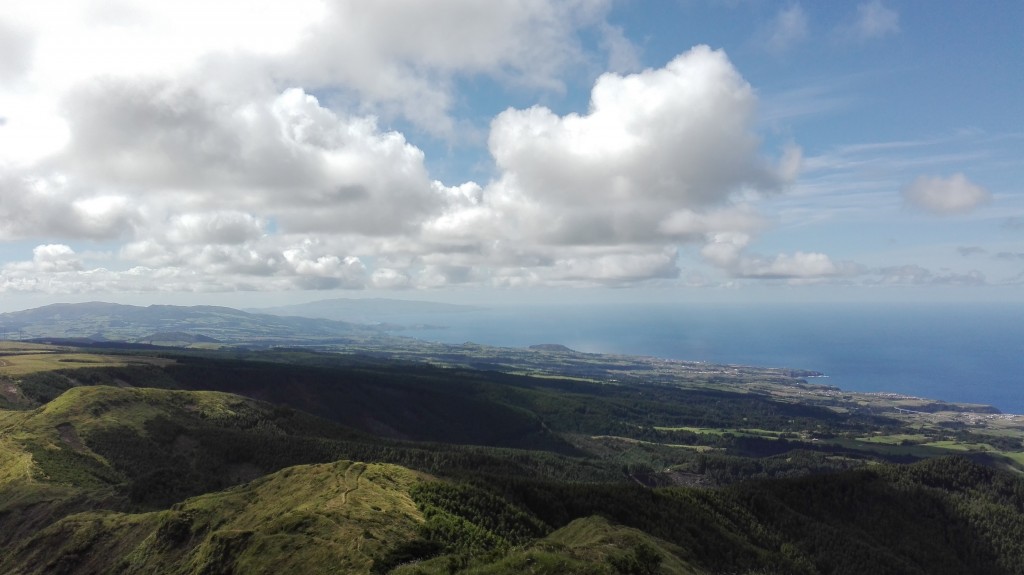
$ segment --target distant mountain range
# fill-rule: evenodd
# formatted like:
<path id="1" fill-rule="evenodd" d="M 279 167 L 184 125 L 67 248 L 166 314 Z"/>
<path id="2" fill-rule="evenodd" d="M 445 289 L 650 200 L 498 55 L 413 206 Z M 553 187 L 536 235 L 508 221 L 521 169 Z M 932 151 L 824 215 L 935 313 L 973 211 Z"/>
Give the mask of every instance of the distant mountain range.
<path id="1" fill-rule="evenodd" d="M 460 313 L 482 309 L 474 306 L 421 301 L 377 298 L 356 299 L 348 298 L 338 298 L 316 301 L 295 305 L 261 308 L 245 309 L 249 312 L 285 316 L 293 316 L 328 319 L 339 321 L 369 323 L 403 322 L 409 316 L 438 315 Z"/>
<path id="2" fill-rule="evenodd" d="M 271 343 L 339 338 L 363 338 L 382 334 L 382 328 L 327 319 L 246 312 L 228 307 L 153 305 L 145 307 L 99 302 L 56 304 L 22 311 L 0 314 L 0 339 L 35 339 L 46 338 L 103 341 L 198 343 Z"/>

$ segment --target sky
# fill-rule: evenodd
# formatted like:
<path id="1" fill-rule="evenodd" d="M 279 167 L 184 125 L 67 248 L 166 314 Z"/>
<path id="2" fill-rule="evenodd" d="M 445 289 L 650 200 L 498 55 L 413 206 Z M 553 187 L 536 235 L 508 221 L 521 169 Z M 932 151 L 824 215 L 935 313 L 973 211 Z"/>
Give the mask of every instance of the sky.
<path id="1" fill-rule="evenodd" d="M 60 301 L 249 305 L 294 303 L 332 297 L 389 297 L 450 301 L 851 301 L 1023 301 L 1024 290 L 1024 2 L 918 1 L 778 2 L 754 0 L 334 0 L 181 0 L 174 2 L 139 0 L 0 0 L 0 312 Z"/>

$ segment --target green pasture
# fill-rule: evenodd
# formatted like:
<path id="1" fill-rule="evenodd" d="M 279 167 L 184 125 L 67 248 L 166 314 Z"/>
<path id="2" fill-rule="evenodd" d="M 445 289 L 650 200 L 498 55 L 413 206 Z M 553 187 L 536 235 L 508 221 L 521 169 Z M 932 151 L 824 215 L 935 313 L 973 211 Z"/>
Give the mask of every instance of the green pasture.
<path id="1" fill-rule="evenodd" d="M 928 437 L 921 434 L 893 434 L 889 435 L 882 435 L 861 437 L 856 440 L 863 442 L 891 445 L 900 445 L 904 442 L 915 443 L 922 443 L 927 442 Z"/>
<path id="2" fill-rule="evenodd" d="M 700 427 L 689 426 L 671 427 L 666 427 L 656 426 L 655 429 L 661 431 L 686 431 L 699 434 L 722 436 L 727 433 L 736 436 L 740 436 L 757 437 L 771 439 L 779 439 L 785 432 L 754 428 L 722 428 Z"/>
<path id="3" fill-rule="evenodd" d="M 123 367 L 129 365 L 156 365 L 160 366 L 172 364 L 174 360 L 150 357 L 135 357 L 102 355 L 87 353 L 60 353 L 41 351 L 33 351 L 26 353 L 0 356 L 0 375 L 19 376 L 45 371 L 50 371 L 72 369 L 84 367 Z"/>

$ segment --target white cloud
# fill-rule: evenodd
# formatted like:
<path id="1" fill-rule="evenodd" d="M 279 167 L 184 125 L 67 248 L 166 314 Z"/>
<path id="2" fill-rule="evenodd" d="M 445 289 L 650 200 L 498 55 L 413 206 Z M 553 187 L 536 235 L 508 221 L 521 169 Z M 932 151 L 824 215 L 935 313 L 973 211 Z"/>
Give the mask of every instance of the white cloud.
<path id="1" fill-rule="evenodd" d="M 750 242 L 751 238 L 748 234 L 737 232 L 722 232 L 708 235 L 707 241 L 701 250 L 701 255 L 708 261 L 717 267 L 728 269 L 736 268 L 741 260 L 742 252 Z"/>
<path id="2" fill-rule="evenodd" d="M 917 178 L 902 190 L 904 200 L 911 206 L 933 214 L 942 215 L 948 215 L 968 213 L 977 207 L 991 200 L 991 194 L 983 188 L 971 182 L 960 172 L 948 178 L 923 176 Z"/>
<path id="3" fill-rule="evenodd" d="M 794 278 L 818 278 L 836 275 L 840 273 L 840 267 L 833 263 L 827 255 L 820 253 L 797 252 L 793 254 L 780 254 L 770 259 L 752 259 L 746 260 L 741 263 L 738 275 L 745 277 L 771 278 L 775 279 Z"/>
<path id="4" fill-rule="evenodd" d="M 0 19 L 0 51 L 4 56 L 0 61 L 0 82 L 9 83 L 17 83 L 30 68 L 34 50 L 34 39 L 31 31 L 21 26 Z"/>
<path id="5" fill-rule="evenodd" d="M 853 27 L 853 32 L 856 37 L 867 40 L 898 33 L 900 29 L 898 12 L 883 5 L 882 0 L 873 0 L 860 4 L 857 8 L 857 19 Z"/>
<path id="6" fill-rule="evenodd" d="M 983 285 L 987 283 L 985 275 L 975 269 L 965 272 L 958 272 L 947 270 L 934 271 L 915 264 L 906 264 L 908 265 L 884 267 L 873 271 L 874 277 L 874 282 L 883 285 Z"/>
<path id="7" fill-rule="evenodd" d="M 63 176 L 38 176 L 13 170 L 5 174 L 0 169 L 0 239 L 13 239 L 49 237 L 104 239 L 118 238 L 131 232 L 139 219 L 139 210 L 124 198 L 117 195 L 84 195 Z"/>
<path id="8" fill-rule="evenodd" d="M 396 288 L 462 284 L 536 285 L 549 283 L 622 285 L 678 275 L 678 246 L 720 235 L 750 238 L 766 225 L 749 200 L 784 189 L 800 168 L 796 147 L 776 159 L 764 157 L 756 128 L 757 97 L 723 52 L 699 45 L 660 68 L 638 71 L 638 51 L 621 30 L 604 22 L 610 0 L 478 2 L 474 0 L 302 3 L 203 3 L 194 0 L 156 5 L 95 0 L 64 7 L 53 0 L 14 5 L 0 25 L 0 47 L 9 47 L 0 78 L 0 112 L 0 238 L 41 244 L 30 260 L 6 265 L 0 271 L 3 289 L 54 291 Z M 389 126 L 396 116 L 445 138 L 452 135 L 455 86 L 461 78 L 482 76 L 535 93 L 564 90 L 562 77 L 575 66 L 595 64 L 581 47 L 583 30 L 595 33 L 613 70 L 595 81 L 587 113 L 559 115 L 544 106 L 507 110 L 493 119 L 488 143 L 497 171 L 491 182 L 441 183 L 428 174 L 423 151 Z M 113 260 L 73 252 L 75 241 L 105 241 Z M 60 9 L 63 19 L 45 17 Z"/>
<path id="9" fill-rule="evenodd" d="M 367 282 L 366 269 L 358 257 L 350 256 L 342 258 L 332 255 L 312 255 L 306 246 L 284 251 L 285 262 L 291 266 L 295 273 L 297 284 L 304 289 L 332 289 L 337 288 L 356 289 L 364 287 Z"/>
<path id="10" fill-rule="evenodd" d="M 170 242 L 180 244 L 239 244 L 258 239 L 265 234 L 265 223 L 250 214 L 235 211 L 192 214 L 181 214 L 173 216 L 167 236 Z"/>
<path id="11" fill-rule="evenodd" d="M 69 116 L 74 135 L 61 160 L 80 178 L 77 185 L 112 188 L 146 202 L 150 212 L 182 210 L 231 210 L 240 207 L 272 213 L 283 230 L 300 232 L 319 231 L 384 235 L 413 227 L 440 208 L 444 199 L 429 179 L 420 150 L 408 143 L 400 133 L 379 131 L 373 117 L 343 117 L 321 106 L 317 99 L 296 88 L 258 101 L 216 101 L 191 88 L 160 81 L 143 83 L 104 82 L 90 86 L 69 105 Z"/>
<path id="12" fill-rule="evenodd" d="M 778 53 L 785 52 L 806 38 L 808 34 L 808 19 L 806 14 L 799 4 L 792 4 L 787 7 L 782 7 L 763 34 L 763 43 L 768 50 Z"/>
<path id="13" fill-rule="evenodd" d="M 541 90 L 561 90 L 563 73 L 587 60 L 581 46 L 581 30 L 603 26 L 610 0 L 575 0 L 568 2 L 524 0 L 485 4 L 469 0 L 444 0 L 428 3 L 394 0 L 376 2 L 307 0 L 288 2 L 225 0 L 212 4 L 195 0 L 144 4 L 107 0 L 85 0 L 69 6 L 58 0 L 40 0 L 6 5 L 0 27 L 0 79 L 0 102 L 7 138 L 0 137 L 0 154 L 26 162 L 60 150 L 69 136 L 63 113 L 69 106 L 81 116 L 90 105 L 75 106 L 83 86 L 94 89 L 101 78 L 118 87 L 120 95 L 101 88 L 91 104 L 103 104 L 103 96 L 110 95 L 130 113 L 155 96 L 170 120 L 201 111 L 182 98 L 187 96 L 218 102 L 265 96 L 295 86 L 336 96 L 338 106 L 348 102 L 354 114 L 402 116 L 433 132 L 452 136 L 454 123 L 450 116 L 457 77 L 486 74 L 500 81 Z M 622 40 L 608 45 L 620 61 L 628 46 Z M 203 133 L 192 131 L 176 136 L 194 138 Z M 190 119 L 201 122 L 210 120 L 201 114 Z M 213 109 L 215 115 L 233 110 Z"/>
<path id="14" fill-rule="evenodd" d="M 383 235 L 414 231 L 428 218 L 437 215 L 449 201 L 473 188 L 469 184 L 450 191 L 428 178 L 422 152 L 395 132 L 379 132 L 372 117 L 344 117 L 322 107 L 316 99 L 295 88 L 253 101 L 219 100 L 193 87 L 166 80 L 127 81 L 111 79 L 89 83 L 68 96 L 66 110 L 73 136 L 66 150 L 32 168 L 8 169 L 0 173 L 0 237 L 19 238 L 41 233 L 74 238 L 113 238 L 150 233 L 172 218 L 185 226 L 187 218 L 213 217 L 234 211 L 253 219 L 273 218 L 280 231 Z"/>
<path id="15" fill-rule="evenodd" d="M 773 257 L 748 254 L 746 250 L 752 239 L 748 234 L 736 232 L 709 234 L 700 254 L 707 262 L 724 271 L 732 277 L 742 278 L 802 280 L 844 277 L 859 275 L 865 271 L 862 266 L 851 262 L 833 262 L 829 256 L 823 253 L 798 251 L 792 254 L 781 253 Z"/>
<path id="16" fill-rule="evenodd" d="M 373 287 L 388 290 L 403 289 L 412 287 L 411 279 L 402 271 L 389 268 L 378 268 L 372 273 L 371 282 Z"/>
<path id="17" fill-rule="evenodd" d="M 71 202 L 71 219 L 81 229 L 79 233 L 88 237 L 98 238 L 128 231 L 134 226 L 138 218 L 136 209 L 127 197 L 116 195 L 101 195 L 77 199 Z"/>
<path id="18" fill-rule="evenodd" d="M 234 64 L 206 77 L 208 83 L 226 87 L 237 74 L 224 72 L 262 66 L 258 63 L 296 44 L 319 15 L 319 0 L 299 0 L 285 4 L 270 1 L 242 2 L 228 0 L 213 4 L 199 1 L 132 3 L 110 0 L 86 0 L 69 5 L 59 0 L 39 0 L 31 2 L 4 3 L 4 24 L 0 26 L 6 72 L 17 75 L 17 82 L 0 82 L 0 109 L 5 117 L 4 136 L 0 136 L 0 160 L 10 158 L 24 165 L 61 149 L 70 135 L 61 104 L 73 88 L 103 78 L 178 77 L 195 72 L 205 64 L 230 54 Z M 232 87 L 250 92 L 252 85 Z M 17 146 L 4 145 L 13 141 Z"/>
<path id="19" fill-rule="evenodd" d="M 416 279 L 416 284 L 421 287 L 426 288 L 438 288 L 469 283 L 473 278 L 474 271 L 471 267 L 454 265 L 426 265 L 418 271 Z"/>
<path id="20" fill-rule="evenodd" d="M 542 0 L 516 0 L 496 3 L 467 0 L 362 2 L 353 0 L 327 4 L 327 15 L 307 31 L 307 35 L 290 56 L 279 60 L 277 73 L 311 89 L 333 86 L 352 92 L 379 112 L 398 113 L 436 134 L 452 136 L 454 125 L 448 113 L 453 103 L 453 79 L 456 74 L 486 74 L 508 82 L 546 89 L 563 89 L 561 74 L 569 67 L 585 60 L 577 36 L 578 29 L 598 24 L 611 3 L 607 0 L 573 0 L 565 3 Z M 619 44 L 610 47 L 619 50 Z"/>
<path id="21" fill-rule="evenodd" d="M 602 254 L 595 257 L 575 258 L 571 257 L 555 261 L 552 269 L 546 274 L 548 281 L 580 281 L 601 284 L 617 285 L 649 280 L 655 278 L 675 278 L 680 273 L 676 263 L 676 251 L 671 249 L 666 249 L 659 252 L 649 253 Z"/>
<path id="22" fill-rule="evenodd" d="M 81 262 L 79 262 L 73 249 L 66 245 L 62 244 L 48 244 L 38 246 L 33 249 L 33 266 L 35 270 L 42 272 L 55 272 L 76 271 L 82 268 Z"/>
<path id="23" fill-rule="evenodd" d="M 84 269 L 80 258 L 71 247 L 64 244 L 43 244 L 32 248 L 32 261 L 9 262 L 0 267 L 0 292 L 20 292 L 53 291 L 69 281 L 78 283 Z"/>
<path id="24" fill-rule="evenodd" d="M 702 243 L 708 235 L 722 234 L 748 238 L 767 225 L 763 217 L 740 199 L 779 191 L 799 170 L 799 150 L 788 150 L 777 166 L 760 155 L 758 139 L 752 130 L 756 97 L 722 53 L 699 46 L 663 67 L 629 75 L 605 74 L 595 83 L 589 113 L 560 116 L 543 107 L 507 110 L 493 120 L 490 147 L 501 175 L 485 186 L 469 185 L 445 189 L 446 211 L 425 223 L 420 242 L 390 243 L 389 257 L 405 249 L 412 266 L 424 266 L 416 281 L 430 286 L 478 280 L 504 285 L 534 285 L 546 283 L 596 283 L 614 285 L 679 275 L 674 248 L 680 242 Z"/>
<path id="25" fill-rule="evenodd" d="M 753 233 L 767 227 L 767 222 L 754 208 L 745 204 L 739 204 L 703 211 L 697 211 L 686 209 L 677 210 L 668 214 L 659 224 L 659 231 L 676 238 L 703 237 L 721 230 L 730 230 L 746 233 Z"/>
<path id="26" fill-rule="evenodd" d="M 600 27 L 602 38 L 602 44 L 608 54 L 608 71 L 618 73 L 626 73 L 638 71 L 642 68 L 641 64 L 640 49 L 631 41 L 627 37 L 621 27 L 605 24 Z"/>
<path id="27" fill-rule="evenodd" d="M 503 178 L 487 190 L 516 205 L 525 227 L 547 242 L 569 244 L 665 240 L 670 237 L 674 225 L 662 221 L 679 210 L 701 211 L 727 202 L 744 189 L 770 193 L 781 188 L 788 176 L 759 155 L 759 141 L 753 130 L 756 99 L 751 88 L 733 68 L 724 53 L 700 46 L 674 59 L 666 67 L 627 76 L 604 74 L 594 86 L 589 114 L 558 116 L 544 107 L 505 111 L 493 121 L 489 145 Z"/>
<path id="28" fill-rule="evenodd" d="M 100 75 L 132 75 L 188 69 L 197 60 L 214 53 L 250 53 L 264 56 L 289 52 L 323 13 L 322 2 L 315 0 L 297 0 L 286 5 L 270 0 L 237 1 L 227 0 L 211 4 L 200 0 L 183 0 L 172 3 L 135 3 L 113 0 L 88 0 L 69 5 L 59 0 L 38 0 L 28 3 L 5 4 L 5 16 L 35 32 L 35 59 L 33 79 L 40 82 L 78 81 L 86 77 Z"/>
<path id="29" fill-rule="evenodd" d="M 698 46 L 663 67 L 629 75 L 605 74 L 594 85 L 589 113 L 560 116 L 546 108 L 508 109 L 493 120 L 489 145 L 501 175 L 484 187 L 470 186 L 446 191 L 448 207 L 443 215 L 427 222 L 413 260 L 433 268 L 419 277 L 431 286 L 468 281 L 464 269 L 478 270 L 470 279 L 479 282 L 484 268 L 492 281 L 506 286 L 565 282 L 615 285 L 678 275 L 675 246 L 681 242 L 701 243 L 710 235 L 748 238 L 766 225 L 762 217 L 740 198 L 776 192 L 795 176 L 800 162 L 798 149 L 788 150 L 777 166 L 759 154 L 759 141 L 753 130 L 756 97 L 722 53 Z"/>

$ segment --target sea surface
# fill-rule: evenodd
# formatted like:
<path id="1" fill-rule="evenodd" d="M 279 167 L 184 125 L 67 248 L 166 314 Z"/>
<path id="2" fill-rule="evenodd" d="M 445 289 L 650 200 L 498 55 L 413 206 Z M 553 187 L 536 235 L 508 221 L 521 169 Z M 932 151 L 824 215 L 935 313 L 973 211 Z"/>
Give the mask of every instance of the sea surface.
<path id="1" fill-rule="evenodd" d="M 829 376 L 818 381 L 852 391 L 868 392 L 885 391 L 949 401 L 988 404 L 1008 413 L 1024 414 L 1024 310 L 1021 306 L 991 305 L 774 305 L 617 304 L 606 305 L 494 307 L 451 314 L 422 315 L 414 321 L 444 328 L 412 329 L 401 334 L 444 343 L 472 342 L 498 346 L 521 347 L 543 343 L 559 343 L 583 352 L 616 353 L 708 362 L 817 370 Z"/>

